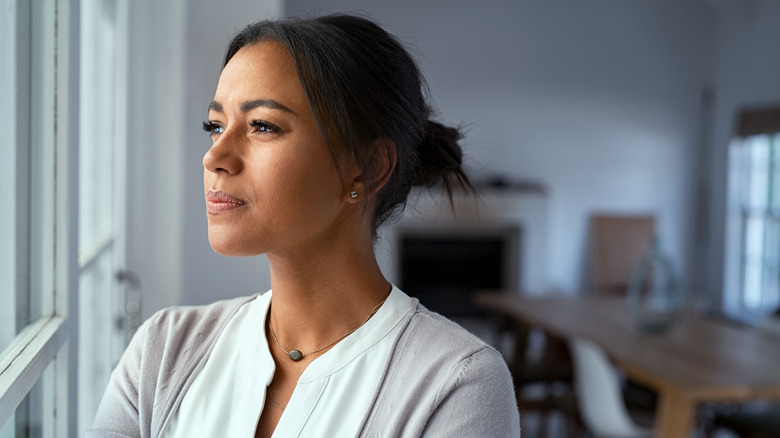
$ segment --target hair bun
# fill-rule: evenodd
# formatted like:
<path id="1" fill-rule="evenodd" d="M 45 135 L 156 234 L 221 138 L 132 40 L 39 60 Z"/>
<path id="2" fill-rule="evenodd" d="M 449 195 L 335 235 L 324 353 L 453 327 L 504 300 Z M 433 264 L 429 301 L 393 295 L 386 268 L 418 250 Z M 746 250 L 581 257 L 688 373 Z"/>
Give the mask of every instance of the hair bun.
<path id="1" fill-rule="evenodd" d="M 411 185 L 418 186 L 431 187 L 442 181 L 447 189 L 450 193 L 452 184 L 457 182 L 463 187 L 468 186 L 468 179 L 462 169 L 462 150 L 457 142 L 463 137 L 457 129 L 429 120 L 426 124 L 426 128 L 422 142 L 417 150 L 418 160 L 418 165 Z"/>

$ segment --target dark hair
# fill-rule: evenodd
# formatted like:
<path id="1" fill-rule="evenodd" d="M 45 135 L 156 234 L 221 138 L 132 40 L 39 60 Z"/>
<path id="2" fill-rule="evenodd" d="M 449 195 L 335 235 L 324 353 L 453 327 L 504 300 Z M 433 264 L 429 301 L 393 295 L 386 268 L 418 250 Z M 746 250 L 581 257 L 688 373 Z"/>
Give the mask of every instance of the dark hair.
<path id="1" fill-rule="evenodd" d="M 423 93 L 423 80 L 414 60 L 398 41 L 370 20 L 355 16 L 338 14 L 311 18 L 290 18 L 260 22 L 247 26 L 231 40 L 226 52 L 223 67 L 243 47 L 270 40 L 280 42 L 293 58 L 299 78 L 319 129 L 337 165 L 344 154 L 350 154 L 367 175 L 366 182 L 372 181 L 372 164 L 380 139 L 390 138 L 396 149 L 396 166 L 386 184 L 378 191 L 373 220 L 373 232 L 396 211 L 401 211 L 412 186 L 431 187 L 441 183 L 452 201 L 452 188 L 472 189 L 471 184 L 462 167 L 462 151 L 457 141 L 462 137 L 458 130 L 430 120 L 431 110 Z"/>

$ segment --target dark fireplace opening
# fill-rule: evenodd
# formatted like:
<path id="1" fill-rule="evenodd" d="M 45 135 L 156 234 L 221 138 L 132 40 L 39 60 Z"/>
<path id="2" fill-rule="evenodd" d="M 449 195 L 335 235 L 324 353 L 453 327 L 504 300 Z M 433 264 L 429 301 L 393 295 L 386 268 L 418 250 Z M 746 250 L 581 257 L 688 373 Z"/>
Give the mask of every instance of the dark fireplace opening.
<path id="1" fill-rule="evenodd" d="M 423 305 L 449 318 L 482 318 L 486 316 L 473 303 L 471 296 L 475 291 L 488 289 L 499 290 L 513 290 L 517 288 L 519 263 L 518 256 L 519 227 L 488 227 L 472 229 L 403 229 L 400 234 L 399 268 L 402 280 L 402 289 L 411 296 L 417 297 Z"/>

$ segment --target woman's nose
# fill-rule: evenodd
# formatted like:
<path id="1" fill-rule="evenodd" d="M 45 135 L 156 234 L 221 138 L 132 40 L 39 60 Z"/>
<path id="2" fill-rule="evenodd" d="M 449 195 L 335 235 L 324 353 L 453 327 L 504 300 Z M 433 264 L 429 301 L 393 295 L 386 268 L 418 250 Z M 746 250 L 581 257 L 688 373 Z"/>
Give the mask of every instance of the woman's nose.
<path id="1" fill-rule="evenodd" d="M 224 131 L 216 140 L 203 157 L 203 165 L 205 169 L 213 173 L 217 173 L 224 172 L 230 174 L 237 174 L 242 170 L 243 166 L 239 151 L 239 145 L 237 139 L 231 138 L 235 135 L 228 131 Z"/>

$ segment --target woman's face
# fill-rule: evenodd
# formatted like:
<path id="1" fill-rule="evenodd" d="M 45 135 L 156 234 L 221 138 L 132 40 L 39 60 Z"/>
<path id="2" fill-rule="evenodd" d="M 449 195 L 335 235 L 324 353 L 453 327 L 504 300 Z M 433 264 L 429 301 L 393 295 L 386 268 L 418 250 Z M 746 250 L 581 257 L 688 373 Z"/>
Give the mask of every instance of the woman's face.
<path id="1" fill-rule="evenodd" d="M 204 157 L 204 183 L 208 217 L 209 241 L 216 252 L 226 255 L 246 256 L 264 253 L 306 251 L 324 245 L 347 229 L 346 220 L 354 210 L 354 202 L 348 196 L 355 166 L 346 165 L 343 170 L 344 185 L 327 147 L 318 130 L 291 57 L 280 43 L 269 41 L 242 48 L 228 63 L 221 73 L 213 102 L 209 106 L 208 123 L 203 126 L 209 131 L 213 144 Z"/>

